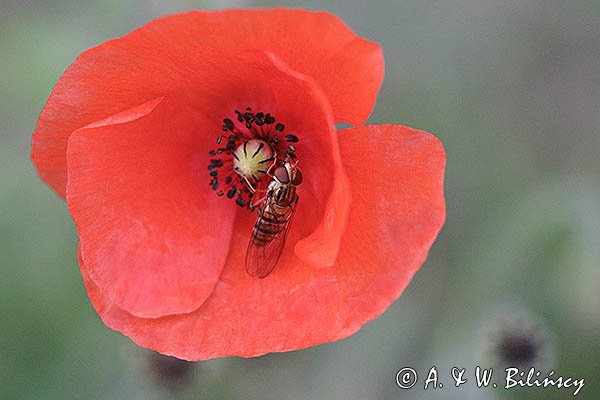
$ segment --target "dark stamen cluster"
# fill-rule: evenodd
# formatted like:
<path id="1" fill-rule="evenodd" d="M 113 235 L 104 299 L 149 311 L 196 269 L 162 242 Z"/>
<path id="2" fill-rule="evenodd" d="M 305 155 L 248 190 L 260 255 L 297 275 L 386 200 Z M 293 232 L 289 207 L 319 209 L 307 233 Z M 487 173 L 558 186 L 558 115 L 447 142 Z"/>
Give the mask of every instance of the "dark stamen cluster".
<path id="1" fill-rule="evenodd" d="M 211 177 L 210 186 L 216 192 L 217 196 L 224 196 L 235 201 L 238 206 L 250 208 L 253 194 L 242 177 L 233 170 L 233 153 L 240 145 L 253 139 L 259 139 L 270 145 L 277 158 L 276 162 L 281 163 L 285 157 L 295 159 L 296 147 L 291 143 L 297 143 L 299 140 L 297 136 L 292 134 L 285 134 L 283 141 L 280 136 L 285 130 L 284 124 L 276 121 L 275 117 L 269 113 L 259 112 L 254 113 L 249 106 L 244 111 L 234 110 L 236 122 L 229 118 L 223 119 L 222 131 L 226 133 L 217 137 L 216 143 L 221 146 L 208 152 L 212 157 L 208 169 Z"/>

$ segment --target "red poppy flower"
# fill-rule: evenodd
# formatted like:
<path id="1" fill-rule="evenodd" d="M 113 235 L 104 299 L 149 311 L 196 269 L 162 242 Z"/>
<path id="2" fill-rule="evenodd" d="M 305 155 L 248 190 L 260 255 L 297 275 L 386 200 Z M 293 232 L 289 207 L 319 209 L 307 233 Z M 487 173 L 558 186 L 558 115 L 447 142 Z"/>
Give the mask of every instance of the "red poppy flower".
<path id="1" fill-rule="evenodd" d="M 41 115 L 33 137 L 32 158 L 42 178 L 66 200 L 80 237 L 80 268 L 92 303 L 104 322 L 142 346 L 184 359 L 197 360 L 230 355 L 255 356 L 270 352 L 298 349 L 347 337 L 384 311 L 400 294 L 424 260 L 444 221 L 443 174 L 445 155 L 440 142 L 430 134 L 400 125 L 361 126 L 371 112 L 384 73 L 381 47 L 357 36 L 332 14 L 283 9 L 184 13 L 155 20 L 127 35 L 102 44 L 81 54 L 58 81 Z M 231 173 L 230 155 L 240 144 L 253 138 L 264 140 L 276 156 L 270 161 L 280 167 L 284 158 L 298 160 L 304 182 L 296 188 L 299 199 L 282 254 L 273 271 L 263 279 L 249 275 L 244 269 L 246 252 L 257 214 L 248 210 L 250 191 L 242 173 Z M 358 127 L 335 131 L 336 122 L 348 122 Z M 214 143 L 221 134 L 229 135 L 228 143 Z M 271 170 L 256 181 L 273 179 Z"/>

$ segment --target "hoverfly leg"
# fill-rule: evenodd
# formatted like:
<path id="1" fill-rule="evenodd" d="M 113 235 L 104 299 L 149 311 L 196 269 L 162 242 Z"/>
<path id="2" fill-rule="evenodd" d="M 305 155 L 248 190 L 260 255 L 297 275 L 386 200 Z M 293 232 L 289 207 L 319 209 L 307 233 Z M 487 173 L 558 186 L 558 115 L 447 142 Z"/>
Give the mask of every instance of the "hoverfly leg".
<path id="1" fill-rule="evenodd" d="M 256 191 L 255 187 L 251 184 L 247 177 L 236 169 L 234 167 L 234 172 L 238 174 L 243 181 L 251 192 L 251 193 L 255 193 Z"/>
<path id="2" fill-rule="evenodd" d="M 277 165 L 277 153 L 274 149 L 273 152 L 273 160 L 266 172 L 267 175 L 272 176 L 271 170 Z"/>
<path id="3" fill-rule="evenodd" d="M 253 192 L 254 194 L 259 193 L 264 193 L 264 195 L 260 198 L 256 199 L 256 198 L 253 199 L 249 205 L 250 211 L 253 211 L 262 204 L 267 196 L 266 197 L 267 190 L 255 190 L 257 191 Z"/>

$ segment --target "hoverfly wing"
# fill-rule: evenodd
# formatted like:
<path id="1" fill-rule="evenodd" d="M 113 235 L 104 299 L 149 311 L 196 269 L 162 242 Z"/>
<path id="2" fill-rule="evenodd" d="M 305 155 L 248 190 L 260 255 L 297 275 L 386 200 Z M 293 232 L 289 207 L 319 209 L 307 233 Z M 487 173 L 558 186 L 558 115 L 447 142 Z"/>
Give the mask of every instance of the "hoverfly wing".
<path id="1" fill-rule="evenodd" d="M 246 254 L 246 270 L 249 275 L 254 277 L 263 278 L 267 276 L 271 273 L 278 261 L 284 249 L 287 237 L 296 208 L 298 200 L 298 195 L 295 200 L 291 205 L 289 210 L 283 215 L 278 215 L 269 204 L 259 211 L 259 217 L 253 230 Z"/>

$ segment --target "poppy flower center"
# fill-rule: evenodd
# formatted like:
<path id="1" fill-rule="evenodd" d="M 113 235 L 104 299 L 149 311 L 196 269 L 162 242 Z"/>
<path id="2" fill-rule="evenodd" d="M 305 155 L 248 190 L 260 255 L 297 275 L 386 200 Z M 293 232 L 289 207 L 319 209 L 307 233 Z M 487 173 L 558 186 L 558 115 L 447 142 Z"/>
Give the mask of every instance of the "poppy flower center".
<path id="1" fill-rule="evenodd" d="M 291 134 L 284 134 L 285 128 L 284 124 L 276 121 L 275 117 L 269 113 L 259 112 L 254 113 L 248 106 L 244 111 L 234 110 L 235 120 L 228 118 L 223 119 L 222 131 L 226 133 L 217 137 L 216 144 L 222 146 L 210 151 L 211 158 L 208 167 L 211 177 L 210 186 L 217 196 L 225 196 L 230 199 L 235 199 L 236 205 L 253 209 L 251 200 L 256 189 L 266 175 L 273 175 L 273 171 L 282 164 L 286 158 L 296 159 L 294 143 L 298 143 L 298 136 Z"/>

